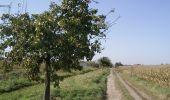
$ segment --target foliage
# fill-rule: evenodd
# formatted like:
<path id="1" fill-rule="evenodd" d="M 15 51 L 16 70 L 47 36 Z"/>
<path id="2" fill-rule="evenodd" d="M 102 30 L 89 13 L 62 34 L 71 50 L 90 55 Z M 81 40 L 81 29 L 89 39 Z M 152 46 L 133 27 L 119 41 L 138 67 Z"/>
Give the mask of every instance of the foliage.
<path id="1" fill-rule="evenodd" d="M 93 61 L 88 61 L 84 62 L 86 63 L 88 67 L 92 67 L 97 68 L 99 67 L 99 64 Z"/>
<path id="2" fill-rule="evenodd" d="M 124 65 L 120 62 L 116 62 L 115 65 L 116 68 Z"/>
<path id="3" fill-rule="evenodd" d="M 109 70 L 107 69 L 92 69 L 94 70 L 87 73 L 81 74 L 83 73 L 79 73 L 81 71 L 76 71 L 73 73 L 77 73 L 73 76 L 66 78 L 65 79 L 65 80 L 60 83 L 60 88 L 52 88 L 52 98 L 54 98 L 54 100 L 58 99 L 60 100 L 61 96 L 64 100 L 68 100 L 65 98 L 72 99 L 77 99 L 77 98 L 81 100 L 93 100 L 97 98 L 100 98 L 97 100 L 104 100 L 102 99 L 105 94 L 106 90 L 106 83 L 107 75 Z M 43 84 L 35 84 L 35 85 L 27 87 L 14 91 L 12 91 L 8 93 L 4 93 L 0 95 L 0 100 L 41 100 L 43 95 L 42 93 L 43 91 Z M 86 71 L 86 70 L 87 69 L 83 70 Z M 52 84 L 51 87 L 53 87 Z M 87 70 L 89 70 L 88 68 Z"/>
<path id="4" fill-rule="evenodd" d="M 11 49 L 8 54 L 6 61 L 7 66 L 5 66 L 6 71 L 10 70 L 12 66 L 11 64 L 18 64 L 26 69 L 28 78 L 32 80 L 36 80 L 36 81 L 40 79 L 40 65 L 45 62 L 45 79 L 46 93 L 50 94 L 50 88 L 49 90 L 50 81 L 54 81 L 56 87 L 59 83 L 59 77 L 55 72 L 60 69 L 62 69 L 70 71 L 70 69 L 81 69 L 81 67 L 78 60 L 86 58 L 87 60 L 91 60 L 95 53 L 101 51 L 100 44 L 101 46 L 100 39 L 105 38 L 105 32 L 107 29 L 105 22 L 105 15 L 97 15 L 97 9 L 89 9 L 89 2 L 82 0 L 63 0 L 60 6 L 54 3 L 51 4 L 49 10 L 44 12 L 40 14 L 35 14 L 29 15 L 27 12 L 26 14 L 12 15 L 4 14 L 2 18 L 1 18 L 4 23 L 0 25 L 0 38 L 2 42 L 0 44 L 0 50 L 2 54 L 4 53 L 7 48 Z"/>
<path id="5" fill-rule="evenodd" d="M 90 63 L 91 67 L 98 68 L 99 68 L 99 64 L 93 61 L 91 62 Z"/>
<path id="6" fill-rule="evenodd" d="M 100 66 L 105 67 L 112 67 L 113 65 L 111 61 L 108 57 L 103 57 L 99 59 L 98 62 Z"/>
<path id="7" fill-rule="evenodd" d="M 0 61 L 3 61 L 4 59 L 5 58 L 0 56 Z"/>
<path id="8" fill-rule="evenodd" d="M 100 52 L 100 44 L 98 40 L 106 35 L 100 30 L 106 29 L 104 22 L 105 17 L 96 15 L 97 10 L 89 10 L 87 3 L 81 0 L 64 0 L 61 6 L 55 5 L 57 4 L 52 3 L 49 10 L 41 14 L 31 15 L 27 14 L 17 15 L 18 16 L 12 15 L 5 15 L 1 18 L 4 22 L 8 22 L 1 25 L 1 32 L 0 36 L 3 41 L 0 46 L 3 51 L 8 47 L 12 48 L 11 49 L 8 58 L 12 61 L 20 64 L 26 68 L 30 79 L 37 80 L 39 73 L 39 66 L 42 62 L 49 63 L 51 68 L 50 69 L 51 72 L 61 69 L 80 68 L 79 63 L 78 64 L 79 59 L 83 59 L 85 56 L 89 60 L 94 56 L 94 52 Z M 93 43 L 91 39 L 95 40 Z M 75 6 L 69 6 L 70 4 Z"/>
<path id="9" fill-rule="evenodd" d="M 82 68 L 84 69 L 80 71 L 78 70 L 71 70 L 71 72 L 69 72 L 61 70 L 57 71 L 58 75 L 58 77 L 59 75 L 61 79 L 62 79 L 74 76 L 78 75 L 83 74 L 94 71 L 95 70 L 97 69 L 94 68 Z"/>

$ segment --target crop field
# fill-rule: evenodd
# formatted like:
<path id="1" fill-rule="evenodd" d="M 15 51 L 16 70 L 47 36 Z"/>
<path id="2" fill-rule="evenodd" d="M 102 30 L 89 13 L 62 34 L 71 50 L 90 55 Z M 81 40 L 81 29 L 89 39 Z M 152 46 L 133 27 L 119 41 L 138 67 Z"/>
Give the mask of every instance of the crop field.
<path id="1" fill-rule="evenodd" d="M 0 100 L 170 100 L 170 46 L 168 46 L 170 42 L 170 28 L 170 14 L 168 9 L 170 9 L 170 0 L 139 0 L 141 1 L 131 0 L 127 2 L 123 2 L 119 0 L 40 0 L 1 0 L 0 3 Z"/>
<path id="2" fill-rule="evenodd" d="M 170 66 L 140 66 L 136 67 L 138 66 L 134 67 L 135 66 L 128 68 L 129 67 L 120 69 L 118 69 L 128 74 L 131 74 L 133 76 L 139 77 L 139 78 L 150 81 L 158 83 L 159 85 L 163 85 L 170 86 Z"/>
<path id="3" fill-rule="evenodd" d="M 150 95 L 154 95 L 156 98 L 158 95 L 159 99 L 157 100 L 169 100 L 170 98 L 170 65 L 150 65 L 146 66 L 142 65 L 138 66 L 137 65 L 135 66 L 124 66 L 117 69 L 116 70 L 121 76 L 127 79 L 132 82 L 134 86 L 135 85 L 139 88 L 143 89 L 144 91 L 149 93 Z"/>
<path id="4" fill-rule="evenodd" d="M 94 100 L 94 98 L 97 98 L 99 100 L 103 100 L 104 97 L 105 99 L 106 83 L 106 78 L 108 74 L 108 69 L 99 69 L 91 68 L 87 68 L 81 71 L 72 71 L 71 73 L 63 71 L 60 71 L 59 74 L 65 78 L 60 84 L 60 88 L 54 88 L 52 84 L 51 85 L 51 96 L 52 100 L 61 100 L 59 99 L 69 100 L 69 98 L 71 98 L 77 100 Z M 9 78 L 5 78 L 7 79 L 2 78 L 0 81 L 0 100 L 41 100 L 43 97 L 44 85 L 45 84 L 27 80 L 28 79 L 24 77 L 17 74 L 20 74 L 16 71 L 14 71 L 9 73 L 5 76 Z M 22 72 L 19 73 L 22 74 Z"/>

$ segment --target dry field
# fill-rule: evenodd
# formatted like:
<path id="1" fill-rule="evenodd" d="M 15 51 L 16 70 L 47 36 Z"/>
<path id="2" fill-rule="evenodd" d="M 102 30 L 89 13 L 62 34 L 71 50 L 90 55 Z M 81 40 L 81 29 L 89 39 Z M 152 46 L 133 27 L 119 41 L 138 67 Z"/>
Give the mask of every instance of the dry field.
<path id="1" fill-rule="evenodd" d="M 126 66 L 120 67 L 116 69 L 115 69 L 117 73 L 119 73 L 120 77 L 121 75 L 123 79 L 128 81 L 134 86 L 140 90 L 141 90 L 146 93 L 153 98 L 150 100 L 170 100 L 170 65 L 134 65 L 132 66 Z"/>
<path id="2" fill-rule="evenodd" d="M 150 65 L 146 66 L 136 65 L 137 66 L 132 66 L 122 67 L 118 69 L 118 71 L 135 76 L 142 79 L 158 83 L 159 85 L 163 85 L 170 86 L 170 65 Z"/>

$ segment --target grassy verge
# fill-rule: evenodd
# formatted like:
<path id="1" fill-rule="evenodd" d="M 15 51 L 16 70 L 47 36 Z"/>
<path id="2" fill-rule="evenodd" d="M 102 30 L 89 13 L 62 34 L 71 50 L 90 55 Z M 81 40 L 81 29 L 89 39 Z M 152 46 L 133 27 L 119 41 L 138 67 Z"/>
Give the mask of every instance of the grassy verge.
<path id="1" fill-rule="evenodd" d="M 96 70 L 96 68 L 92 68 L 89 67 L 85 68 L 82 70 L 73 70 L 70 72 L 68 72 L 61 70 L 56 73 L 61 77 L 66 78 L 78 75 L 83 74 Z"/>
<path id="2" fill-rule="evenodd" d="M 37 85 L 36 85 L 28 87 L 23 88 L 12 92 L 6 93 L 1 94 L 0 96 L 0 100 L 40 100 L 44 97 L 42 96 L 43 94 L 44 85 L 43 84 L 39 84 Z"/>
<path id="3" fill-rule="evenodd" d="M 36 83 L 23 78 L 19 79 L 16 79 L 18 80 L 14 79 L 0 82 L 0 94 L 7 92 L 9 92 L 25 87 L 30 86 Z"/>
<path id="4" fill-rule="evenodd" d="M 54 100 L 58 99 L 67 100 L 103 100 L 106 89 L 106 77 L 108 73 L 108 70 L 106 69 L 96 69 L 98 70 L 91 71 L 87 73 L 82 74 L 66 78 L 60 85 L 60 88 L 52 88 L 52 95 Z M 23 88 L 22 88 L 18 90 L 7 93 L 0 94 L 0 100 L 41 100 L 43 97 L 44 85 L 42 84 L 39 84 L 31 86 Z M 52 85 L 51 87 L 53 87 Z"/>
<path id="5" fill-rule="evenodd" d="M 156 100 L 170 100 L 170 87 L 165 86 L 161 86 L 158 84 L 157 83 L 142 79 L 138 77 L 132 76 L 125 74 L 124 74 L 121 76 L 125 78 L 135 86 L 139 88 L 139 89 L 143 91 L 149 95 L 152 96 L 153 99 Z"/>
<path id="6" fill-rule="evenodd" d="M 6 76 L 10 78 L 7 78 L 6 80 L 6 78 L 2 80 L 0 80 L 0 94 L 13 91 L 26 87 L 31 86 L 36 84 L 36 82 L 30 81 L 27 79 L 23 77 L 20 77 L 23 75 L 19 75 L 19 73 L 20 69 L 17 73 L 15 70 L 13 71 L 9 73 L 8 72 Z M 60 71 L 58 72 L 61 77 L 64 78 L 70 77 L 73 76 L 82 74 L 87 73 L 91 71 L 97 70 L 93 68 L 87 68 L 81 71 L 74 71 L 70 72 Z"/>
<path id="7" fill-rule="evenodd" d="M 53 97 L 56 98 L 66 100 L 70 100 L 71 97 L 71 100 L 103 100 L 106 92 L 106 79 L 108 74 L 108 70 L 106 69 L 98 69 L 100 70 L 95 70 L 95 71 L 80 75 L 74 76 L 75 77 L 70 77 L 62 82 L 60 86 L 61 87 L 60 90 L 56 89 L 53 90 Z"/>

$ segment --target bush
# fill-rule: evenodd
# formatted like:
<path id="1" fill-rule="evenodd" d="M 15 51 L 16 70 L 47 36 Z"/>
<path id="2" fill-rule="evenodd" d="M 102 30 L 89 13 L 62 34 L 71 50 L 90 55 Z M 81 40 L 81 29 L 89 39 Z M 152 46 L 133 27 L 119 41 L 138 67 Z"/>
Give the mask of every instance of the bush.
<path id="1" fill-rule="evenodd" d="M 103 57 L 98 60 L 99 66 L 106 67 L 112 67 L 113 65 L 111 61 L 108 57 Z"/>
<path id="2" fill-rule="evenodd" d="M 118 66 L 122 66 L 124 65 L 120 62 L 116 62 L 115 64 L 115 68 L 120 67 Z"/>
<path id="3" fill-rule="evenodd" d="M 97 62 L 91 61 L 87 63 L 89 64 L 88 65 L 92 66 L 90 67 L 98 68 L 99 66 L 99 64 L 95 63 Z"/>

